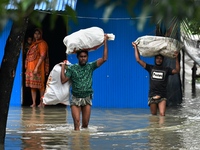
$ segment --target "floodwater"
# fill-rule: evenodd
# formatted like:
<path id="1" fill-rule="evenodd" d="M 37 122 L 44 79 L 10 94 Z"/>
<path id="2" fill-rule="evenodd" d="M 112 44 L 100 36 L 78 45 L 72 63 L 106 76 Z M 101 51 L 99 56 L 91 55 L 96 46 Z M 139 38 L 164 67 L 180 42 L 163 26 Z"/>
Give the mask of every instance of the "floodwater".
<path id="1" fill-rule="evenodd" d="M 166 117 L 152 116 L 150 114 L 149 109 L 112 109 L 92 108 L 91 120 L 90 121 L 89 128 L 81 131 L 74 131 L 70 108 L 62 107 L 48 107 L 42 108 L 18 107 L 10 107 L 9 112 L 9 116 L 7 126 L 7 131 L 5 143 L 5 150 L 17 150 L 21 149 L 26 150 L 112 150 L 171 150 L 196 150 L 200 149 L 200 108 L 199 110 L 200 105 L 199 96 L 185 94 L 185 97 L 183 103 L 180 107 L 172 108 L 167 108 Z M 200 91 L 198 88 L 196 92 L 198 94 Z M 186 93 L 191 93 L 191 91 L 186 91 Z"/>

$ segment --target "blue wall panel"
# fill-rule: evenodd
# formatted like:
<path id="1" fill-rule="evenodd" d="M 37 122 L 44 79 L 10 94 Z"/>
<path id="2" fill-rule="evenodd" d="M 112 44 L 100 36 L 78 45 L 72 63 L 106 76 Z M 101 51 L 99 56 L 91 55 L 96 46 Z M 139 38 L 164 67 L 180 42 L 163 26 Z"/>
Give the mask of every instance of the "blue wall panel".
<path id="1" fill-rule="evenodd" d="M 21 50 L 20 54 L 16 70 L 16 74 L 13 85 L 12 93 L 10 102 L 10 106 L 21 106 L 22 102 L 21 89 L 22 91 L 22 52 Z"/>
<path id="2" fill-rule="evenodd" d="M 106 23 L 101 19 L 104 9 L 103 7 L 98 10 L 94 8 L 94 4 L 90 3 L 83 3 L 80 1 L 77 5 L 78 24 L 70 23 L 70 29 L 68 33 L 69 34 L 82 29 L 90 27 L 95 26 L 101 27 L 105 33 L 113 33 L 116 37 L 114 41 L 108 41 L 109 52 L 108 61 L 99 68 L 94 72 L 93 81 L 94 96 L 93 103 L 93 107 L 121 108 L 147 108 L 148 86 L 149 88 L 148 79 L 148 75 L 146 71 L 135 61 L 133 48 L 132 47 L 131 42 L 135 40 L 139 37 L 145 35 L 154 35 L 155 27 L 149 24 L 147 24 L 142 32 L 138 31 L 136 27 L 137 19 L 130 19 L 131 17 L 127 12 L 125 8 L 121 7 L 117 7 L 111 15 L 109 21 Z M 16 106 L 21 105 L 21 96 L 22 80 L 21 75 L 22 71 L 22 53 L 20 56 L 13 88 L 10 105 Z M 0 57 L 2 57 L 4 52 L 5 43 L 9 34 L 11 27 L 12 23 L 8 26 L 7 26 L 2 33 L 0 42 L 5 42 L 0 44 L 2 49 L 0 52 Z M 103 52 L 103 46 L 97 50 L 89 53 L 89 61 L 93 61 L 97 59 L 102 56 Z M 77 63 L 76 55 L 72 54 L 68 58 L 71 63 Z M 149 63 L 153 63 L 153 58 L 141 58 Z M 140 8 L 139 8 L 134 11 L 139 12 Z"/>
<path id="3" fill-rule="evenodd" d="M 0 34 L 0 61 L 1 63 L 3 58 L 4 52 L 4 50 L 8 36 L 9 36 L 12 25 L 12 21 L 8 21 L 7 25 L 5 27 Z"/>
<path id="4" fill-rule="evenodd" d="M 22 68 L 22 54 L 20 54 L 20 56 L 16 71 L 16 75 L 14 81 L 10 103 L 11 106 L 20 106 L 21 104 L 21 96 L 22 80 L 21 76 L 22 70 L 21 72 Z M 1 33 L 0 38 L 0 49 L 1 47 L 0 54 L 0 61 L 2 62 L 3 57 L 4 53 L 4 51 L 7 39 L 10 33 L 10 31 L 12 27 L 12 21 L 8 21 L 7 25 L 5 27 Z"/>
<path id="5" fill-rule="evenodd" d="M 148 81 L 148 75 L 146 71 L 135 61 L 134 53 L 134 49 L 132 47 L 131 42 L 135 40 L 140 36 L 147 35 L 154 35 L 155 27 L 147 24 L 143 31 L 139 32 L 136 27 L 137 19 L 126 19 L 130 17 L 125 9 L 119 7 L 114 11 L 110 17 L 109 21 L 106 23 L 101 19 L 104 9 L 100 9 L 96 10 L 93 4 L 86 3 L 86 4 L 78 2 L 77 7 L 78 20 L 78 24 L 70 24 L 70 30 L 68 34 L 72 33 L 81 29 L 88 28 L 88 27 L 97 26 L 103 29 L 105 33 L 113 33 L 116 37 L 114 41 L 108 41 L 109 52 L 108 61 L 99 68 L 94 72 L 93 81 L 94 96 L 93 101 L 93 107 L 124 108 L 144 108 L 148 107 L 147 105 L 148 91 L 149 86 Z M 102 56 L 103 52 L 103 46 L 97 50 L 89 53 L 89 61 L 93 61 L 97 59 Z M 68 56 L 69 61 L 73 63 L 77 63 L 76 55 L 73 54 Z M 150 63 L 154 60 L 151 58 L 141 58 Z"/>

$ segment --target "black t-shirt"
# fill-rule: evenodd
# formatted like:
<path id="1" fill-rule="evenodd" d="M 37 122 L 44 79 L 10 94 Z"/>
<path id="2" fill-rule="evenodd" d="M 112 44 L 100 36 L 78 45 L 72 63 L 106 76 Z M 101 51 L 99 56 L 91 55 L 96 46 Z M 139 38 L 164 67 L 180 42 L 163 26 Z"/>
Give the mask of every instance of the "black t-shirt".
<path id="1" fill-rule="evenodd" d="M 151 97 L 157 95 L 162 96 L 160 97 L 166 98 L 167 93 L 166 86 L 167 88 L 168 77 L 169 75 L 173 75 L 172 73 L 172 69 L 168 67 L 157 66 L 153 65 L 146 64 L 146 68 L 145 69 L 149 72 L 150 80 L 149 97 Z"/>

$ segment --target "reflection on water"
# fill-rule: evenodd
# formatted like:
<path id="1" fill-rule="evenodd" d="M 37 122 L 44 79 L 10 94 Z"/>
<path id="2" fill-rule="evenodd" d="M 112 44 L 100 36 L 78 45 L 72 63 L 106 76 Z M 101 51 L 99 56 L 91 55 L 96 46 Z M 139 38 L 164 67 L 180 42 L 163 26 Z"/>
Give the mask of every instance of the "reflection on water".
<path id="1" fill-rule="evenodd" d="M 31 149 L 44 150 L 50 149 L 57 150 L 63 149 L 76 150 L 89 150 L 116 149 L 120 150 L 123 149 L 166 150 L 175 150 L 179 149 L 183 150 L 194 149 L 200 149 L 200 129 L 200 109 L 199 111 L 200 104 L 199 97 L 194 98 L 188 97 L 184 99 L 182 106 L 174 108 L 167 108 L 166 117 L 152 116 L 150 114 L 149 109 L 105 109 L 93 108 L 90 121 L 89 128 L 79 131 L 73 131 L 73 122 L 71 115 L 70 108 L 62 107 L 50 107 L 40 108 L 18 107 L 11 107 L 9 110 L 9 116 L 7 126 L 7 131 L 5 149 L 22 149 L 27 150 Z"/>
<path id="2" fill-rule="evenodd" d="M 184 127 L 183 123 L 186 119 L 174 115 L 175 109 L 170 109 L 167 117 L 151 116 L 149 113 L 149 109 L 101 109 L 93 108 L 91 118 L 89 129 L 78 131 L 73 131 L 73 123 L 69 109 L 57 107 L 45 108 L 28 108 L 30 107 L 14 108 L 11 107 L 9 114 L 9 119 L 7 127 L 6 147 L 18 147 L 24 149 L 40 149 L 38 150 L 55 149 L 87 150 L 100 149 L 149 149 L 176 149 L 182 147 L 180 132 L 176 132 Z M 13 145 L 10 145 L 13 141 L 17 143 Z"/>
<path id="3" fill-rule="evenodd" d="M 45 109 L 41 108 L 22 108 L 22 112 L 21 116 L 23 131 L 19 131 L 17 132 L 22 134 L 21 139 L 23 143 L 23 145 L 25 145 L 24 149 L 36 148 L 40 150 L 41 150 L 45 149 L 43 145 L 47 145 L 52 142 L 52 140 L 55 145 L 60 145 L 61 141 L 65 146 L 68 142 L 65 140 L 60 141 L 60 139 L 61 138 L 57 138 L 56 133 L 53 135 L 49 137 L 49 135 L 45 131 L 49 131 L 53 133 L 53 129 L 51 128 L 57 128 L 57 126 L 62 127 L 66 126 L 67 124 L 67 112 L 66 108 L 57 108 L 59 107 L 53 108 L 49 107 L 51 108 L 46 107 Z"/>

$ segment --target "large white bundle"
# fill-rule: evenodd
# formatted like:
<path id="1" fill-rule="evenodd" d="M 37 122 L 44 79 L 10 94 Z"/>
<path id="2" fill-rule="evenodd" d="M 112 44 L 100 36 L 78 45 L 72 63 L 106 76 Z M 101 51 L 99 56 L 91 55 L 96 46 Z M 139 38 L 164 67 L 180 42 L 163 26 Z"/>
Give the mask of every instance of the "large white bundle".
<path id="1" fill-rule="evenodd" d="M 175 52 L 179 52 L 183 47 L 183 44 L 177 40 L 172 38 L 167 37 L 155 36 L 141 36 L 143 37 L 139 37 L 135 42 L 137 45 L 140 55 L 144 56 L 145 57 L 149 57 L 154 56 L 160 54 L 167 57 L 173 58 L 175 57 L 174 54 Z"/>
<path id="2" fill-rule="evenodd" d="M 79 50 L 86 50 L 90 51 L 91 50 L 95 50 L 101 46 L 103 45 L 104 39 L 104 33 L 103 29 L 102 29 L 98 27 L 89 27 L 91 28 L 82 29 L 67 36 L 63 39 L 63 42 L 67 49 L 66 48 L 66 53 L 69 54 L 74 53 Z M 108 35 L 110 40 L 114 40 L 115 36 L 112 34 L 106 34 Z"/>
<path id="3" fill-rule="evenodd" d="M 47 81 L 45 93 L 43 99 L 43 103 L 46 105 L 55 105 L 61 103 L 67 105 L 69 105 L 70 92 L 70 88 L 71 84 L 70 81 L 67 82 L 63 84 L 62 85 L 60 77 L 61 71 L 61 66 L 62 65 L 58 64 L 54 66 L 54 67 L 50 73 Z M 70 64 L 68 61 L 68 65 Z"/>
<path id="4" fill-rule="evenodd" d="M 196 42 L 191 39 L 185 38 L 184 37 L 183 41 L 185 48 L 186 49 L 184 49 L 187 53 L 192 59 L 193 60 L 200 66 L 200 48 L 197 48 L 196 46 Z"/>

